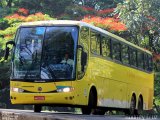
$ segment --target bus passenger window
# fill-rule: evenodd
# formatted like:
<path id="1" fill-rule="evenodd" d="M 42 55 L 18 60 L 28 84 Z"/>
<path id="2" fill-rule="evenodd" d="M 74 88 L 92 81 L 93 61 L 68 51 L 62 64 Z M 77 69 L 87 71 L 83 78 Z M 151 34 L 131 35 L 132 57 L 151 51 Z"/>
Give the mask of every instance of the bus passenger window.
<path id="1" fill-rule="evenodd" d="M 149 66 L 149 59 L 147 54 L 144 54 L 144 62 L 145 70 L 147 70 L 148 72 Z"/>
<path id="2" fill-rule="evenodd" d="M 138 68 L 143 69 L 144 69 L 144 60 L 143 60 L 144 58 L 144 54 L 140 51 L 138 51 L 137 54 L 138 67 Z"/>
<path id="3" fill-rule="evenodd" d="M 135 49 L 131 48 L 130 48 L 129 52 L 130 50 L 130 64 L 133 66 L 137 67 L 137 51 Z"/>
<path id="4" fill-rule="evenodd" d="M 150 73 L 153 69 L 153 60 L 151 55 L 149 55 L 148 58 L 149 65 L 148 70 Z"/>
<path id="5" fill-rule="evenodd" d="M 100 55 L 100 35 L 95 32 L 91 31 L 91 39 L 90 37 L 91 41 L 91 51 L 93 54 Z"/>
<path id="6" fill-rule="evenodd" d="M 112 58 L 115 60 L 121 61 L 121 57 L 120 48 L 120 43 L 116 41 L 113 41 L 112 44 Z"/>
<path id="7" fill-rule="evenodd" d="M 110 57 L 110 38 L 102 36 L 102 42 L 101 40 L 102 44 L 102 56 L 106 57 Z"/>
<path id="8" fill-rule="evenodd" d="M 122 59 L 123 64 L 129 64 L 129 57 L 128 50 L 128 46 L 123 44 L 121 49 Z"/>

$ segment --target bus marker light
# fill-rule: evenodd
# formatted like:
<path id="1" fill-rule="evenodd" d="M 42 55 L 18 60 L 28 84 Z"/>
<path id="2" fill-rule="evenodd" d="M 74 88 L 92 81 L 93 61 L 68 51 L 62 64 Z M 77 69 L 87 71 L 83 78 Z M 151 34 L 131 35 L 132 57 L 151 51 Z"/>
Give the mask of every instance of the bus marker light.
<path id="1" fill-rule="evenodd" d="M 45 100 L 45 96 L 34 96 L 34 100 Z"/>

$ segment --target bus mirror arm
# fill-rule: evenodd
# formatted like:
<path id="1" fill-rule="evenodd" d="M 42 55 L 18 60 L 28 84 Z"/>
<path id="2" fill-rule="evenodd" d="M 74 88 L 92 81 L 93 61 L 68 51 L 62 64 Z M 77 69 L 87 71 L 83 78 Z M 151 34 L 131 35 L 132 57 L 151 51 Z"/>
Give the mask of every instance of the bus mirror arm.
<path id="1" fill-rule="evenodd" d="M 15 42 L 12 40 L 8 41 L 6 44 L 6 48 L 8 44 L 13 45 L 15 48 Z"/>
<path id="2" fill-rule="evenodd" d="M 4 55 L 4 60 L 7 60 L 9 55 L 9 47 L 6 47 Z"/>
<path id="3" fill-rule="evenodd" d="M 10 50 L 8 46 L 9 44 L 15 46 L 15 42 L 13 41 L 9 41 L 6 43 L 6 47 L 4 55 L 4 60 L 7 60 L 9 55 L 9 52 Z"/>

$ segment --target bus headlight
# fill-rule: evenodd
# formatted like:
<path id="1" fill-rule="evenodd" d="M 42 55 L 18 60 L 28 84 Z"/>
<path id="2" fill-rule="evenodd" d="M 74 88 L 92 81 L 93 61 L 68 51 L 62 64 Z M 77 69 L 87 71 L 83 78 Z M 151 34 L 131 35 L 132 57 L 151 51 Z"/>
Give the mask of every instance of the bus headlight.
<path id="1" fill-rule="evenodd" d="M 72 92 L 73 91 L 73 87 L 63 86 L 65 87 L 59 86 L 57 86 L 57 92 Z"/>
<path id="2" fill-rule="evenodd" d="M 20 88 L 11 88 L 12 93 L 13 92 L 17 92 L 20 93 L 24 92 L 24 90 Z"/>

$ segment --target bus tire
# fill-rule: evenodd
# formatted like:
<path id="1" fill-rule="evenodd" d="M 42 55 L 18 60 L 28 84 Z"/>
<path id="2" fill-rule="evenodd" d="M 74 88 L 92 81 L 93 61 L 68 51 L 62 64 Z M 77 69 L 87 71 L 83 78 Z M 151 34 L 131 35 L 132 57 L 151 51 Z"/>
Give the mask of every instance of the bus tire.
<path id="1" fill-rule="evenodd" d="M 138 107 L 136 113 L 138 115 L 142 115 L 143 113 L 143 99 L 141 95 L 138 100 Z"/>
<path id="2" fill-rule="evenodd" d="M 131 99 L 131 101 L 129 111 L 130 116 L 131 115 L 135 115 L 136 107 L 136 98 L 134 94 Z"/>
<path id="3" fill-rule="evenodd" d="M 107 110 L 105 110 L 98 108 L 100 109 L 94 109 L 93 114 L 96 115 L 105 115 L 106 111 Z"/>
<path id="4" fill-rule="evenodd" d="M 132 115 L 130 116 L 135 115 L 136 111 L 136 99 L 135 95 L 132 95 L 132 96 L 129 109 L 124 109 L 125 116 L 126 114 L 127 116 L 130 115 L 128 116 Z"/>
<path id="5" fill-rule="evenodd" d="M 91 90 L 89 95 L 88 106 L 83 107 L 81 108 L 82 112 L 82 114 L 84 114 L 88 115 L 92 113 L 93 111 L 93 107 L 94 109 L 97 103 L 96 102 L 96 98 L 95 98 L 93 90 Z"/>
<path id="6" fill-rule="evenodd" d="M 42 106 L 40 105 L 34 105 L 34 112 L 41 112 L 42 108 Z"/>

